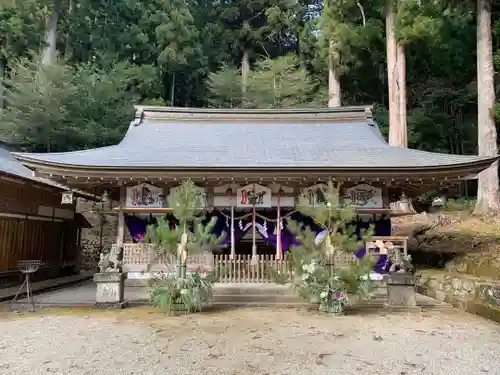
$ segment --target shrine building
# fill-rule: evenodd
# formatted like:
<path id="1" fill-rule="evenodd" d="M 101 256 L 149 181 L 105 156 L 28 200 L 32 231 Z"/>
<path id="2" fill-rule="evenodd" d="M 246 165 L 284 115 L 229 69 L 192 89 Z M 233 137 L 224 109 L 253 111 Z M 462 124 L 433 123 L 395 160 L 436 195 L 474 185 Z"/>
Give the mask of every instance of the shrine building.
<path id="1" fill-rule="evenodd" d="M 136 259 L 143 245 L 138 242 L 155 217 L 169 215 L 168 195 L 184 181 L 192 180 L 199 190 L 200 205 L 206 208 L 208 213 L 219 217 L 216 232 L 227 232 L 227 247 L 223 252 L 233 259 L 235 255 L 263 256 L 279 258 L 294 242 L 293 236 L 286 229 L 286 217 L 307 223 L 311 221 L 294 210 L 297 199 L 312 205 L 317 204 L 329 181 L 339 184 L 341 197 L 353 206 L 358 214 L 360 228 L 374 223 L 376 236 L 391 236 L 391 216 L 413 213 L 407 199 L 439 187 L 453 184 L 476 175 L 496 161 L 497 157 L 451 155 L 390 146 L 382 136 L 369 107 L 351 107 L 320 109 L 205 109 L 138 106 L 135 117 L 122 141 L 116 145 L 80 151 L 56 153 L 14 153 L 17 159 L 40 176 L 95 195 L 108 197 L 120 203 L 116 209 L 119 223 L 116 246 L 124 246 L 124 260 Z"/>

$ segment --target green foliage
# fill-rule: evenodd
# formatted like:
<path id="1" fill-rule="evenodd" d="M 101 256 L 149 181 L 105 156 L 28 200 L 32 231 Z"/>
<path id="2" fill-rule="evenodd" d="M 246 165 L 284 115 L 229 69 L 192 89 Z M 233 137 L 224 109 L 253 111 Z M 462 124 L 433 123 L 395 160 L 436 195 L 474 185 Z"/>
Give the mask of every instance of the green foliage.
<path id="1" fill-rule="evenodd" d="M 158 57 L 158 62 L 164 71 L 171 74 L 185 67 L 187 67 L 200 52 L 198 31 L 194 24 L 194 19 L 186 2 L 177 0 L 165 0 L 161 2 L 163 11 L 156 14 L 156 21 L 158 25 L 155 30 L 157 45 L 160 50 Z"/>
<path id="2" fill-rule="evenodd" d="M 151 281 L 151 304 L 165 311 L 170 312 L 175 304 L 182 304 L 188 312 L 200 311 L 212 299 L 212 287 L 213 275 L 203 279 L 197 272 L 186 275 L 182 270 L 186 265 L 187 254 L 202 251 L 211 251 L 225 239 L 225 232 L 219 238 L 211 233 L 217 221 L 215 217 L 207 224 L 203 223 L 204 215 L 200 213 L 200 197 L 194 185 L 190 180 L 181 185 L 179 189 L 171 193 L 168 204 L 179 223 L 172 230 L 165 219 L 160 218 L 156 225 L 149 226 L 142 241 L 155 243 L 161 254 L 174 254 L 177 258 L 177 275 L 164 275 Z"/>
<path id="3" fill-rule="evenodd" d="M 184 233 L 187 235 L 187 252 L 211 251 L 221 243 L 227 234 L 223 233 L 218 237 L 211 233 L 217 222 L 217 218 L 213 216 L 207 224 L 204 223 L 205 217 L 203 211 L 200 211 L 200 198 L 193 182 L 187 181 L 182 184 L 179 189 L 169 195 L 169 206 L 172 210 L 172 213 L 178 222 L 174 229 L 170 228 L 169 222 L 163 218 L 159 218 L 157 224 L 148 226 L 147 231 L 143 239 L 146 242 L 151 242 L 157 245 L 166 254 L 178 255 L 178 247 Z"/>
<path id="4" fill-rule="evenodd" d="M 245 99 L 249 102 L 252 107 L 261 108 L 291 108 L 308 102 L 314 89 L 314 87 L 305 69 L 299 66 L 296 56 L 292 55 L 287 55 L 274 59 L 266 59 L 259 61 L 250 76 L 249 83 Z"/>
<path id="5" fill-rule="evenodd" d="M 62 151 L 114 144 L 120 141 L 134 112 L 132 92 L 127 91 L 126 65 L 121 64 L 114 66 L 108 73 L 88 65 L 82 65 L 76 68 L 59 63 L 47 66 L 35 64 L 25 60 L 11 64 L 10 78 L 6 80 L 8 87 L 5 95 L 7 108 L 0 116 L 0 130 L 2 139 L 12 143 L 20 143 L 34 151 Z"/>
<path id="6" fill-rule="evenodd" d="M 476 204 L 476 200 L 474 199 L 462 198 L 458 199 L 447 199 L 445 203 L 444 209 L 448 211 L 460 211 L 473 212 Z"/>
<path id="7" fill-rule="evenodd" d="M 339 197 L 339 192 L 330 181 L 324 199 L 324 203 L 314 206 L 298 205 L 299 209 L 303 214 L 311 217 L 318 224 L 329 231 L 322 241 L 318 241 L 315 232 L 302 224 L 289 220 L 286 227 L 296 236 L 301 245 L 292 247 L 288 256 L 292 266 L 293 276 L 289 279 L 299 296 L 310 302 L 319 303 L 321 311 L 333 312 L 347 303 L 346 296 L 367 297 L 372 287 L 372 282 L 366 277 L 371 271 L 373 264 L 373 258 L 368 255 L 348 265 L 335 264 L 333 260 L 336 253 L 351 254 L 358 250 L 371 235 L 372 231 L 365 231 L 362 235 L 362 241 L 358 240 L 353 223 L 356 215 L 352 208 L 341 203 Z M 277 274 L 273 278 L 283 283 L 285 274 Z"/>
<path id="8" fill-rule="evenodd" d="M 426 40 L 429 44 L 446 42 L 439 39 L 441 34 L 440 32 L 443 25 L 443 19 L 442 15 L 444 10 L 437 2 L 429 3 L 418 0 L 399 0 L 397 2 L 395 22 L 396 26 L 396 35 L 400 42 L 406 45 L 417 40 Z"/>
<path id="9" fill-rule="evenodd" d="M 322 61 L 327 62 L 326 56 L 331 55 L 337 71 L 341 74 L 345 73 L 349 68 L 351 64 L 355 64 L 357 59 L 356 52 L 363 47 L 367 40 L 367 36 L 366 32 L 371 32 L 372 28 L 366 28 L 363 24 L 362 14 L 358 6 L 358 2 L 354 0 L 349 0 L 340 2 L 336 1 L 325 1 L 323 9 L 318 25 L 320 32 L 318 40 Z M 370 22 L 371 26 L 375 25 Z"/>
<path id="10" fill-rule="evenodd" d="M 239 70 L 224 63 L 219 70 L 208 75 L 207 81 L 207 85 L 209 93 L 209 103 L 212 107 L 221 108 L 237 108 L 242 106 L 243 100 L 241 86 L 241 74 Z"/>
<path id="11" fill-rule="evenodd" d="M 38 47 L 43 42 L 44 16 L 44 10 L 39 1 L 34 0 L 27 0 L 22 2 L 16 1 L 9 2 L 3 1 L 0 7 L 0 60 L 7 61 L 12 58 L 26 57 L 32 51 Z"/>
<path id="12" fill-rule="evenodd" d="M 210 94 L 209 100 L 212 106 L 222 108 L 244 107 L 261 108 L 288 108 L 304 105 L 311 101 L 315 88 L 306 70 L 300 66 L 295 55 L 288 55 L 274 59 L 264 59 L 258 62 L 250 74 L 247 91 L 244 97 L 241 92 L 241 76 L 238 69 L 224 65 L 218 72 L 210 74 L 207 81 Z"/>
<path id="13" fill-rule="evenodd" d="M 281 106 L 325 106 L 327 101 L 327 81 L 325 75 L 330 39 L 335 41 L 335 57 L 341 77 L 342 100 L 345 105 L 376 104 L 378 125 L 385 131 L 385 110 L 388 101 L 385 42 L 385 0 L 373 1 L 264 0 L 260 1 L 239 0 L 228 2 L 161 0 L 119 0 L 103 2 L 59 1 L 59 19 L 57 30 L 58 65 L 64 72 L 42 73 L 55 81 L 45 90 L 52 93 L 45 98 L 32 99 L 43 88 L 26 84 L 18 105 L 9 91 L 9 103 L 2 100 L 3 90 L 0 86 L 0 106 L 18 106 L 2 123 L 2 137 L 6 140 L 24 143 L 28 151 L 64 151 L 100 146 L 118 141 L 131 118 L 131 102 L 164 104 L 174 96 L 174 104 L 179 106 L 250 107 L 271 108 Z M 396 12 L 396 35 L 405 44 L 409 135 L 410 146 L 426 150 L 472 154 L 477 153 L 476 24 L 474 2 L 398 0 Z M 11 81 L 19 81 L 18 58 L 27 58 L 31 63 L 29 76 L 41 75 L 39 64 L 47 16 L 52 12 L 54 2 L 46 0 L 2 1 L 0 16 L 0 76 L 5 73 L 7 89 Z M 252 72 L 248 98 L 242 99 L 239 71 L 243 49 L 249 53 Z M 495 68 L 500 66 L 500 39 L 499 4 L 492 3 L 493 49 Z M 71 98 L 96 96 L 88 105 L 75 99 L 70 105 L 55 95 L 66 90 L 79 92 Z M 280 90 L 273 90 L 273 77 L 284 76 Z M 102 120 L 102 108 L 108 108 L 106 117 Z M 291 59 L 290 53 L 297 62 L 281 64 Z M 500 117 L 497 105 L 492 114 Z M 264 55 L 266 67 L 260 61 Z"/>
<path id="14" fill-rule="evenodd" d="M 200 276 L 200 274 L 195 272 L 188 275 L 184 278 L 180 278 L 164 275 L 157 279 L 151 280 L 150 301 L 151 305 L 171 314 L 177 305 L 181 305 L 187 313 L 199 312 L 210 302 L 213 296 L 211 283 Z"/>

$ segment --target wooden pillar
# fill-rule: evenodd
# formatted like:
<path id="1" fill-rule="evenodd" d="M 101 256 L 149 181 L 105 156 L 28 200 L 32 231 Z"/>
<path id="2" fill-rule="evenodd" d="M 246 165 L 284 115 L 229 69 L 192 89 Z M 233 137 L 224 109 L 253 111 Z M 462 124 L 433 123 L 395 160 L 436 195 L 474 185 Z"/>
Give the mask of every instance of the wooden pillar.
<path id="1" fill-rule="evenodd" d="M 256 242 L 256 209 L 255 204 L 254 202 L 252 209 L 252 237 L 252 254 L 251 263 L 254 265 L 258 263 L 257 249 Z"/>
<path id="2" fill-rule="evenodd" d="M 116 245 L 119 249 L 122 245 L 123 247 L 124 239 L 124 228 L 125 226 L 124 213 L 121 209 L 118 213 L 117 232 Z M 120 199 L 119 204 L 120 208 L 121 208 L 125 207 L 126 201 L 126 188 L 123 184 L 121 187 L 120 185 Z"/>

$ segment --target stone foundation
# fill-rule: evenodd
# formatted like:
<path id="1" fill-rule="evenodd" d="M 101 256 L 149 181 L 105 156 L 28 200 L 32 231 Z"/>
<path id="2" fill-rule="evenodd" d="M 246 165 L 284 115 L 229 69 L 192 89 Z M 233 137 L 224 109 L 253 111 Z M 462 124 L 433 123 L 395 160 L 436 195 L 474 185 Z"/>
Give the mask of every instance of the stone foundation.
<path id="1" fill-rule="evenodd" d="M 387 283 L 387 307 L 400 311 L 420 309 L 417 305 L 416 289 L 414 279 L 411 275 L 404 273 L 393 273 L 390 277 Z"/>
<path id="2" fill-rule="evenodd" d="M 117 272 L 107 272 L 103 273 L 94 274 L 94 281 L 96 284 L 96 305 L 102 307 L 125 307 L 126 304 L 124 300 L 124 283 L 126 278 L 126 274 Z"/>
<path id="3" fill-rule="evenodd" d="M 463 274 L 452 273 L 441 271 L 430 270 L 417 272 L 416 283 L 418 292 L 443 302 L 449 303 L 455 307 L 467 312 L 480 315 L 500 323 L 500 281 L 476 277 Z"/>

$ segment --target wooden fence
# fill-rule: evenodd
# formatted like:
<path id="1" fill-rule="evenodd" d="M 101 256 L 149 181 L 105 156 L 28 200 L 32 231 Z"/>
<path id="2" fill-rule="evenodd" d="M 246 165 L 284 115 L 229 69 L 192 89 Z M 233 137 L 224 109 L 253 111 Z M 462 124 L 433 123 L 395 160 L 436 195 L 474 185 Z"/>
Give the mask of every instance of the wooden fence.
<path id="1" fill-rule="evenodd" d="M 276 259 L 276 255 L 259 255 L 256 260 L 252 261 L 252 255 L 236 255 L 232 260 L 228 254 L 223 254 L 219 255 L 214 255 L 214 271 L 216 280 L 221 283 L 269 283 L 275 281 L 276 277 L 287 279 L 292 276 L 292 270 L 291 263 L 284 259 Z"/>
<path id="2" fill-rule="evenodd" d="M 288 259 L 276 259 L 276 255 L 257 255 L 256 259 L 252 259 L 252 255 L 235 255 L 233 259 L 227 254 L 200 253 L 188 256 L 187 263 L 189 271 L 199 270 L 203 273 L 207 270 L 212 270 L 217 281 L 221 283 L 274 283 L 278 278 L 289 279 L 292 275 L 292 267 Z M 155 273 L 160 272 L 171 273 L 175 272 L 176 263 L 174 255 L 159 254 L 151 244 L 131 243 L 124 243 L 123 268 L 125 272 L 134 273 Z M 407 237 L 375 237 L 374 240 L 380 240 L 384 242 L 388 249 L 399 248 L 405 254 L 407 250 Z M 337 267 L 345 266 L 352 262 L 356 261 L 352 254 L 337 252 L 328 263 Z M 367 244 L 368 249 L 376 244 Z"/>
<path id="3" fill-rule="evenodd" d="M 275 255 L 259 255 L 254 259 L 249 255 L 236 254 L 232 259 L 229 254 L 222 254 L 202 253 L 188 256 L 187 263 L 188 272 L 198 270 L 202 273 L 207 270 L 211 270 L 216 280 L 221 283 L 268 283 L 275 282 L 278 278 L 285 280 L 292 276 L 292 265 L 288 259 L 277 259 Z M 173 255 L 159 254 L 148 244 L 124 244 L 123 269 L 130 275 L 140 273 L 156 273 L 163 272 L 168 274 L 175 272 L 176 260 Z M 328 263 L 337 265 L 346 264 L 355 260 L 352 255 L 339 253 Z"/>

